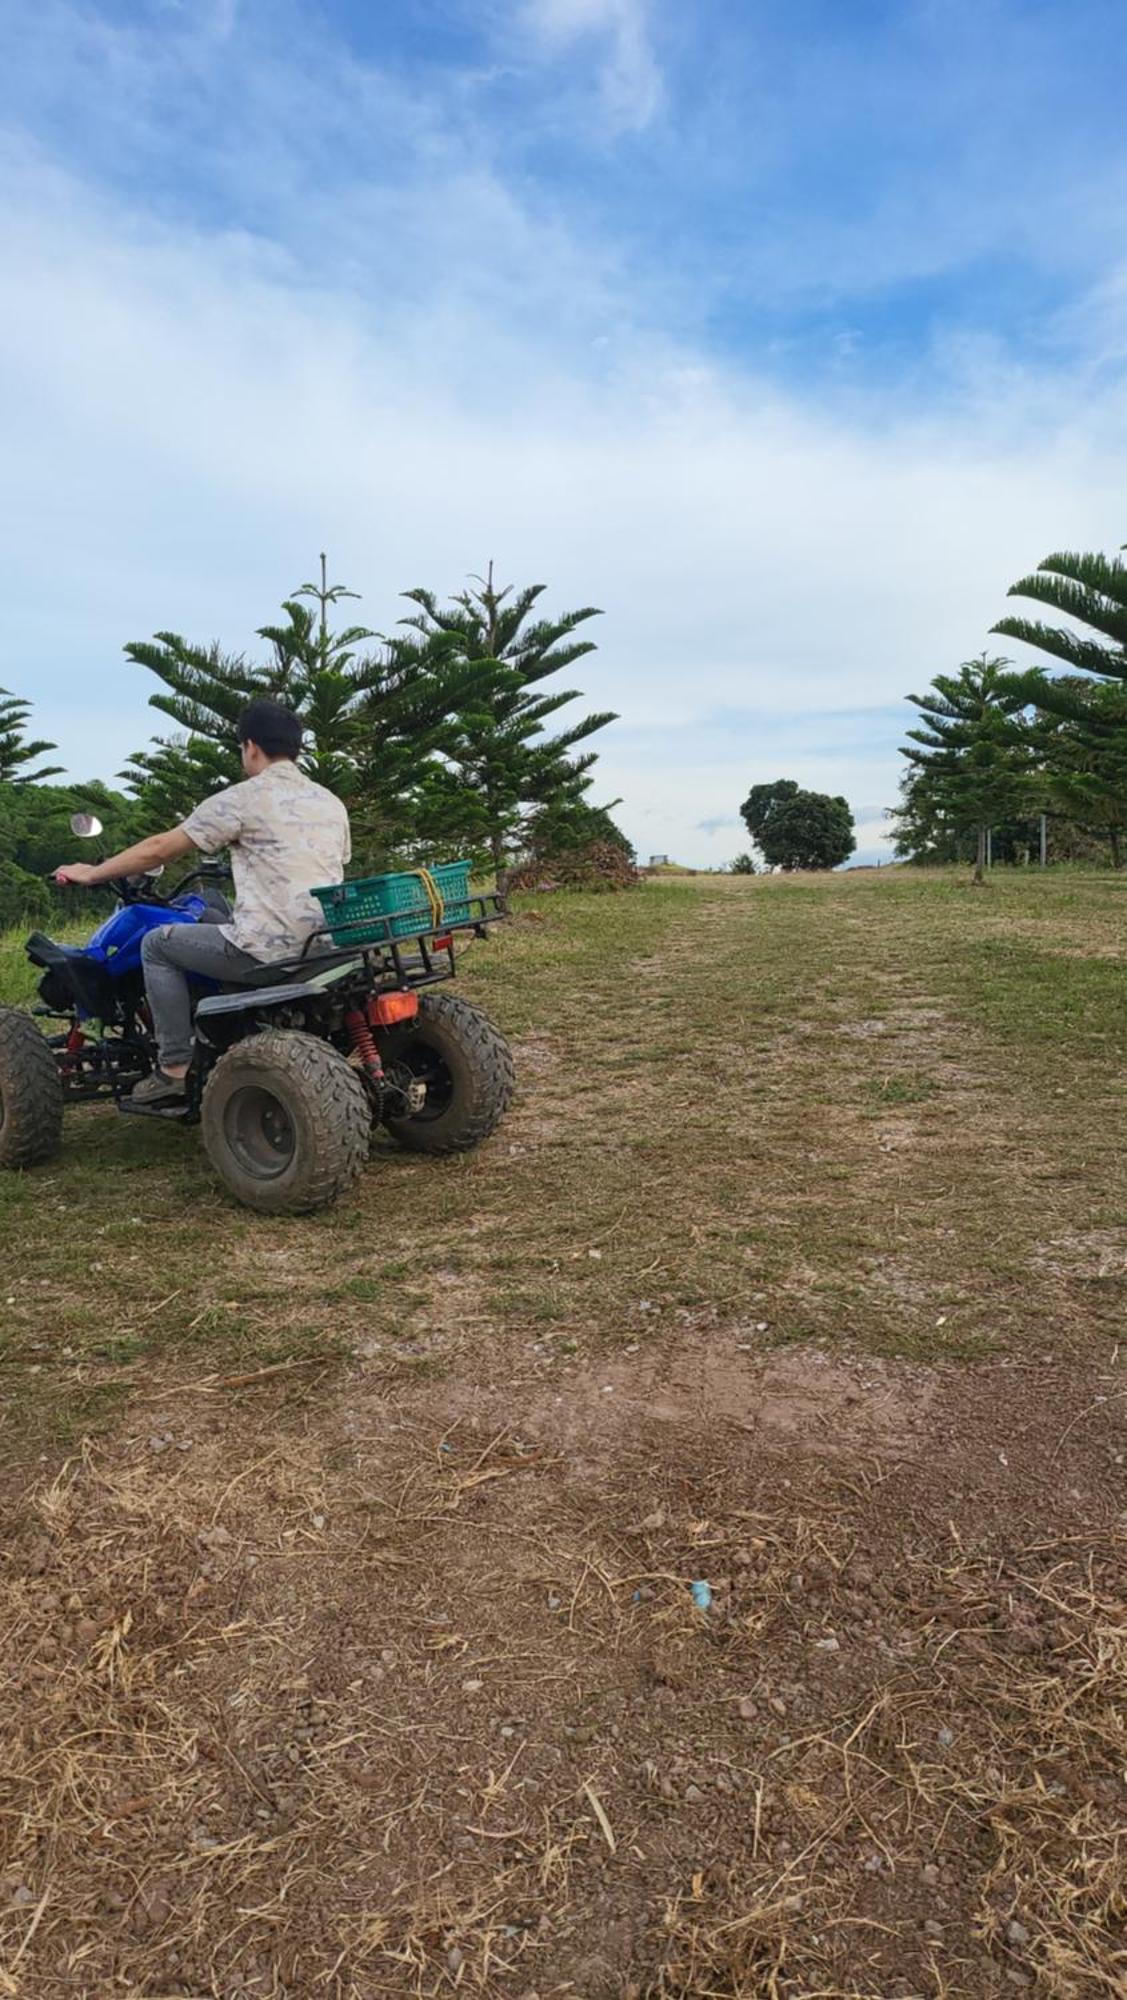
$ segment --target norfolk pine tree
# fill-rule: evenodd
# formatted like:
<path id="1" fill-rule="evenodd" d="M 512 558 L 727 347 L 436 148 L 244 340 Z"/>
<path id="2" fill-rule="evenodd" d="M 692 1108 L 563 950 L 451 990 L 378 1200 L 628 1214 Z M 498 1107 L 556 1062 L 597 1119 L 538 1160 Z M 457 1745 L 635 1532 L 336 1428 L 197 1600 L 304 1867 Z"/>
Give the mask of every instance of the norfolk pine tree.
<path id="1" fill-rule="evenodd" d="M 503 890 L 509 859 L 529 815 L 579 799 L 587 787 L 596 752 L 570 753 L 616 717 L 611 711 L 590 714 L 553 736 L 545 733 L 544 722 L 577 697 L 576 690 L 537 692 L 543 682 L 595 649 L 592 641 L 571 638 L 579 626 L 600 613 L 589 606 L 552 619 L 530 617 L 546 586 L 495 588 L 491 564 L 486 576 L 443 608 L 432 593 L 419 587 L 404 594 L 420 608 L 416 615 L 403 621 L 410 635 L 406 642 L 425 661 L 436 647 L 480 668 L 482 674 L 475 697 L 449 719 L 439 738 L 440 759 L 429 767 L 418 800 L 420 833 L 433 845 L 438 838 L 469 846 L 484 844 Z"/>
<path id="2" fill-rule="evenodd" d="M 56 747 L 53 743 L 42 740 L 27 741 L 25 735 L 31 704 L 12 695 L 5 688 L 0 688 L 0 783 L 20 785 L 36 784 L 61 773 L 61 767 L 44 767 L 36 771 L 26 771 L 25 766 Z"/>
<path id="3" fill-rule="evenodd" d="M 1095 554 L 1057 553 L 1046 558 L 1035 572 L 1012 585 L 1007 594 L 1046 604 L 1088 629 L 1079 633 L 1025 618 L 1005 617 L 994 626 L 992 631 L 1017 639 L 1064 662 L 1073 671 L 1127 684 L 1127 567 L 1118 559 Z M 1040 692 L 1029 696 L 1041 706 L 1052 707 L 1051 690 L 1059 684 L 1041 679 Z M 1014 676 L 1028 684 L 1030 676 Z"/>
<path id="4" fill-rule="evenodd" d="M 1047 805 L 1084 832 L 1108 841 L 1113 867 L 1123 864 L 1123 843 L 1127 833 L 1127 685 L 1069 675 L 1051 682 L 1038 678 L 1039 705 L 1034 710 L 1030 733 L 1044 770 Z M 1044 706 L 1043 695 L 1051 690 L 1051 707 Z"/>
<path id="5" fill-rule="evenodd" d="M 235 737 L 238 715 L 253 696 L 265 694 L 286 702 L 300 716 L 307 735 L 301 762 L 313 777 L 343 798 L 353 814 L 356 847 L 378 859 L 410 826 L 408 802 L 443 724 L 481 676 L 447 649 L 434 647 L 424 661 L 396 639 L 386 642 L 366 627 L 354 625 L 335 632 L 329 625 L 330 609 L 354 593 L 339 585 L 328 586 L 323 556 L 320 583 L 304 583 L 283 605 L 284 620 L 258 629 L 272 650 L 260 666 L 223 650 L 218 643 L 199 647 L 168 631 L 126 647 L 127 657 L 155 674 L 165 687 L 150 700 L 184 732 L 134 755 L 123 776 L 137 795 L 146 824 L 166 824 L 185 815 L 203 797 L 242 776 Z"/>
<path id="6" fill-rule="evenodd" d="M 1014 678 L 1036 708 L 1050 770 L 1050 790 L 1054 800 L 1079 824 L 1109 837 L 1114 864 L 1119 865 L 1121 837 L 1125 829 L 1124 774 L 1127 769 L 1127 567 L 1119 558 L 1090 553 L 1058 552 L 1046 558 L 1034 573 L 1015 582 L 1007 594 L 1049 606 L 1083 628 L 1079 631 L 1022 617 L 1004 617 L 993 628 L 1063 662 L 1073 672 L 1052 680 L 1039 668 Z M 1055 746 L 1048 740 L 1047 725 L 1054 716 L 1062 727 Z"/>
<path id="7" fill-rule="evenodd" d="M 910 745 L 901 749 L 916 773 L 925 774 L 930 806 L 937 820 L 958 831 L 973 830 L 976 836 L 975 884 L 984 883 L 988 830 L 997 823 L 1036 810 L 1037 786 L 1034 743 L 1019 716 L 1028 698 L 1005 672 L 1008 661 L 983 655 L 962 665 L 957 675 L 936 674 L 927 694 L 906 697 L 920 709 L 924 727 L 908 731 Z"/>

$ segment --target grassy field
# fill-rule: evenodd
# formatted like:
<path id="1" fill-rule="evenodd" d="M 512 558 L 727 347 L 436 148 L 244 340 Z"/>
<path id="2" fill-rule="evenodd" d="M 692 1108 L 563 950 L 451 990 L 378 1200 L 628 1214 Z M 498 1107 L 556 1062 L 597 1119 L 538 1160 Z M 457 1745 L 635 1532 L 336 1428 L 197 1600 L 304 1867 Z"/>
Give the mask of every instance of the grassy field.
<path id="1" fill-rule="evenodd" d="M 322 1217 L 272 1229 L 231 1206 L 215 1185 L 194 1134 L 125 1122 L 107 1110 L 75 1112 L 57 1169 L 0 1183 L 0 1218 L 12 1280 L 2 1328 L 16 1421 L 71 1432 L 98 1400 L 122 1400 L 158 1356 L 191 1348 L 248 1365 L 390 1329 L 401 1346 L 430 1322 L 435 1260 L 472 1282 L 477 1310 L 512 1333 L 543 1332 L 560 1348 L 631 1341 L 664 1311 L 766 1320 L 770 1342 L 830 1339 L 868 1351 L 934 1360 L 1057 1337 L 1066 1296 L 1070 1340 L 1115 1339 L 1119 1297 L 1072 1287 L 1087 1243 L 1122 1224 L 1127 1173 L 1122 1140 L 1127 884 L 1099 874 L 1002 879 L 980 896 L 952 878 L 901 873 L 789 882 L 710 879 L 648 886 L 632 898 L 558 899 L 466 958 L 465 984 L 518 1042 L 524 1096 L 519 1120 L 481 1158 L 436 1165 L 387 1154 L 353 1201 Z M 0 954 L 5 997 L 26 997 L 31 985 L 14 940 Z M 1075 1242 L 1045 1264 L 1045 1244 Z M 29 1384 L 17 1354 L 39 1369 Z"/>
<path id="2" fill-rule="evenodd" d="M 1127 1282 L 1127 1155 L 1123 1137 L 1127 883 L 1102 874 L 999 875 L 980 893 L 956 876 L 888 872 L 806 880 L 664 877 L 620 898 L 547 897 L 465 958 L 464 984 L 515 1041 L 521 1094 L 506 1127 L 477 1157 L 436 1164 L 381 1150 L 356 1196 L 322 1217 L 266 1224 L 226 1202 L 192 1133 L 78 1111 L 55 1168 L 0 1182 L 0 1416 L 10 1469 L 5 1584 L 9 1652 L 0 1992 L 41 1996 L 496 1994 L 874 1996 L 1113 1993 L 1122 1989 L 1124 1730 L 1122 1334 Z M 0 993 L 27 993 L 19 949 L 0 942 Z M 693 1609 L 692 1579 L 710 1579 L 711 1610 Z"/>

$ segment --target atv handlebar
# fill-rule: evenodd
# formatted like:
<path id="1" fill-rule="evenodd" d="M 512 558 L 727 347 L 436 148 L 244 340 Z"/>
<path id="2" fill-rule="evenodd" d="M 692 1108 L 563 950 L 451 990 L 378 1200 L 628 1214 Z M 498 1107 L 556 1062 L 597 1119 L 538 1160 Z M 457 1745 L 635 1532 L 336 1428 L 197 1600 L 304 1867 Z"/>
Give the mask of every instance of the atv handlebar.
<path id="1" fill-rule="evenodd" d="M 73 888 L 112 889 L 123 903 L 146 901 L 162 904 L 169 900 L 154 890 L 153 886 L 162 870 L 138 874 L 132 874 L 119 877 L 108 877 L 98 883 L 83 883 L 71 882 L 60 869 L 51 873 L 47 879 L 60 888 Z"/>
<path id="2" fill-rule="evenodd" d="M 70 883 L 57 872 L 52 872 L 47 879 L 59 887 L 91 887 L 95 889 L 112 888 L 123 904 L 146 903 L 160 907 L 169 907 L 176 896 L 182 895 L 193 882 L 231 881 L 230 871 L 219 864 L 204 862 L 181 880 L 171 895 L 161 894 L 154 887 L 164 868 L 117 877 L 110 877 L 101 883 L 89 884 Z"/>
<path id="3" fill-rule="evenodd" d="M 191 884 L 198 883 L 205 884 L 219 882 L 233 883 L 232 870 L 218 863 L 205 861 L 185 875 L 177 884 L 174 893 L 179 897 Z"/>

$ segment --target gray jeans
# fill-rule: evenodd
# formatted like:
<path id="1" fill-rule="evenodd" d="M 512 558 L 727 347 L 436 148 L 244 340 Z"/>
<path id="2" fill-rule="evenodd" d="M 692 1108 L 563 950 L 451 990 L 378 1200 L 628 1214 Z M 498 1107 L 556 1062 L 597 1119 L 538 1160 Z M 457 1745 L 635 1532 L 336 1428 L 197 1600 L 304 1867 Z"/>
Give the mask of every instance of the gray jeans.
<path id="1" fill-rule="evenodd" d="M 188 1065 L 192 1059 L 191 998 L 187 975 L 191 972 L 216 981 L 236 980 L 261 967 L 259 961 L 224 938 L 215 920 L 162 926 L 146 934 L 141 945 L 145 987 L 158 1044 L 159 1061 L 163 1067 Z"/>

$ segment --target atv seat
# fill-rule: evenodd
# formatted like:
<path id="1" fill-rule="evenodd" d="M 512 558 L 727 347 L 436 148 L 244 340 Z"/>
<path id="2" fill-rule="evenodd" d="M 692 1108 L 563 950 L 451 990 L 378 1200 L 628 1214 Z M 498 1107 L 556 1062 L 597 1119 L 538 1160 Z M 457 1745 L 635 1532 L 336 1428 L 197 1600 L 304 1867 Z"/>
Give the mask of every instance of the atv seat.
<path id="1" fill-rule="evenodd" d="M 201 998 L 194 1011 L 197 1023 L 205 1023 L 216 1017 L 242 1014 L 249 1008 L 272 1008 L 292 1002 L 321 999 L 326 988 L 336 984 L 335 974 L 345 975 L 363 968 L 363 958 L 354 952 L 334 951 L 254 967 L 239 979 L 225 980 L 218 990 Z"/>
<path id="2" fill-rule="evenodd" d="M 294 954 L 282 959 L 254 965 L 238 976 L 225 978 L 222 983 L 225 989 L 258 988 L 296 982 L 305 982 L 328 970 L 350 962 L 361 963 L 357 950 L 330 949 L 319 951 L 309 951 L 304 955 Z"/>

